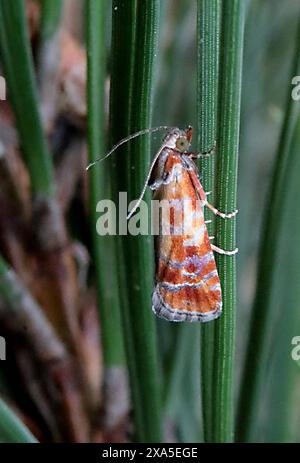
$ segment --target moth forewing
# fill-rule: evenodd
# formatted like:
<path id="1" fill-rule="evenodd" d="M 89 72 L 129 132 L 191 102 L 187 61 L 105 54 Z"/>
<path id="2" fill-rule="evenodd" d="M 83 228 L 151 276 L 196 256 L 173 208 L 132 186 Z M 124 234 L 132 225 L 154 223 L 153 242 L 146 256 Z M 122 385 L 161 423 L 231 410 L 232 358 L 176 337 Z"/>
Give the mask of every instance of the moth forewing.
<path id="1" fill-rule="evenodd" d="M 176 203 L 181 205 L 182 216 L 172 213 L 161 217 L 162 223 L 160 229 L 162 231 L 169 228 L 173 233 L 167 234 L 161 233 L 156 242 L 156 283 L 152 298 L 152 308 L 156 315 L 169 321 L 197 321 L 204 322 L 219 317 L 222 307 L 221 288 L 214 257 L 205 224 L 202 206 L 202 188 L 198 179 L 196 169 L 193 162 L 174 148 L 166 148 L 163 157 L 163 170 L 162 166 L 162 160 L 158 158 L 155 172 L 160 175 L 152 181 L 151 187 L 155 190 L 153 198 L 172 204 Z M 195 186 L 195 177 L 200 184 Z M 170 224 L 164 224 L 165 220 L 169 220 Z M 182 230 L 182 234 L 177 234 L 178 230 Z"/>

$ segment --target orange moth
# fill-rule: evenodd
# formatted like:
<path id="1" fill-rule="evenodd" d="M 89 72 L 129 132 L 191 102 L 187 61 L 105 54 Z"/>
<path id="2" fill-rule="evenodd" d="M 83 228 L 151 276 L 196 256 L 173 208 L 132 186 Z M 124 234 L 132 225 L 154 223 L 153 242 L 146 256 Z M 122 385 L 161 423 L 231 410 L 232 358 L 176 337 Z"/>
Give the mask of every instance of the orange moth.
<path id="1" fill-rule="evenodd" d="M 214 148 L 205 153 L 194 153 L 188 151 L 192 137 L 192 127 L 183 130 L 163 126 L 153 129 L 147 129 L 136 133 L 120 141 L 105 157 L 109 156 L 116 148 L 130 139 L 143 134 L 163 129 L 168 130 L 164 140 L 153 160 L 141 195 L 128 215 L 129 220 L 138 207 L 148 186 L 154 191 L 153 199 L 167 201 L 171 206 L 168 214 L 163 217 L 160 222 L 160 232 L 155 241 L 156 269 L 156 281 L 152 296 L 152 309 L 155 314 L 168 321 L 207 322 L 219 317 L 222 310 L 222 298 L 221 287 L 213 252 L 229 255 L 234 255 L 238 250 L 226 251 L 212 244 L 208 235 L 203 211 L 204 207 L 208 208 L 216 215 L 228 220 L 235 216 L 237 211 L 226 214 L 219 211 L 210 204 L 199 180 L 197 166 L 192 159 L 212 154 Z M 166 228 L 169 233 L 163 233 Z"/>

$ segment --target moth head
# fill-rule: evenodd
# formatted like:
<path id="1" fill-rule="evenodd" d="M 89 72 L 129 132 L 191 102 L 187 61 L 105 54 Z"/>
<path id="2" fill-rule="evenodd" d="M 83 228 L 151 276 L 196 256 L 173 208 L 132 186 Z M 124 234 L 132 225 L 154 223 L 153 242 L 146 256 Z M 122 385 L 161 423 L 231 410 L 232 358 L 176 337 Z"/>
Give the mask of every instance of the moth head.
<path id="1" fill-rule="evenodd" d="M 175 127 L 176 128 L 170 128 L 167 133 L 165 137 L 164 136 L 163 144 L 166 148 L 170 148 L 172 149 L 176 148 L 176 142 L 182 133 L 183 132 L 179 129 Z"/>
<path id="2" fill-rule="evenodd" d="M 192 135 L 192 127 L 190 126 L 184 131 L 180 131 L 180 133 L 176 141 L 176 149 L 181 152 L 185 152 L 188 150 L 191 143 Z"/>

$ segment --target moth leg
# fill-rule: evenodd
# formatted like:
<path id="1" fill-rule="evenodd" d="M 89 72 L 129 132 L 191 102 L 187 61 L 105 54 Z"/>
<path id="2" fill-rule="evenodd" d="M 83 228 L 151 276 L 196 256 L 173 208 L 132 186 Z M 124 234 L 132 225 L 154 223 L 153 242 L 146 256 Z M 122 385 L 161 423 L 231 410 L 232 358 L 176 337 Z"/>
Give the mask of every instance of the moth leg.
<path id="1" fill-rule="evenodd" d="M 238 212 L 238 210 L 236 210 L 230 213 L 225 213 L 221 212 L 212 205 L 206 201 L 204 201 L 203 205 L 207 207 L 217 216 L 219 216 L 225 219 L 226 218 L 232 218 L 236 216 Z"/>
<path id="2" fill-rule="evenodd" d="M 212 223 L 212 220 L 206 220 L 205 223 L 206 224 Z"/>
<path id="3" fill-rule="evenodd" d="M 234 255 L 238 252 L 238 248 L 235 248 L 235 249 L 231 251 L 227 251 L 220 248 L 212 244 L 211 245 L 212 250 L 220 254 L 225 255 Z"/>
<path id="4" fill-rule="evenodd" d="M 209 236 L 210 241 L 211 240 L 215 239 L 215 236 Z"/>
<path id="5" fill-rule="evenodd" d="M 196 158 L 207 157 L 213 154 L 214 154 L 216 147 L 216 141 L 214 141 L 214 143 L 212 147 L 208 150 L 203 152 L 190 152 L 186 154 L 192 158 Z"/>
<path id="6" fill-rule="evenodd" d="M 213 192 L 211 191 L 207 191 L 209 192 L 205 192 L 206 197 L 207 196 L 211 194 Z"/>

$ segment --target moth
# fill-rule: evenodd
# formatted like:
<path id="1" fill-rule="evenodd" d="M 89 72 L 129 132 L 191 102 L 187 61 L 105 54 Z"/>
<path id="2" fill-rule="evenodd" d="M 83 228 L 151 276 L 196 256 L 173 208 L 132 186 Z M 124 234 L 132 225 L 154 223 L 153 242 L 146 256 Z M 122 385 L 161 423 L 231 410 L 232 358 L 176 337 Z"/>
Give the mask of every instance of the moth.
<path id="1" fill-rule="evenodd" d="M 215 215 L 228 220 L 237 214 L 237 210 L 230 213 L 221 212 L 208 202 L 206 194 L 200 182 L 197 167 L 193 159 L 211 155 L 215 147 L 206 152 L 198 153 L 188 151 L 192 140 L 192 127 L 183 130 L 163 126 L 138 132 L 120 141 L 105 157 L 111 154 L 116 148 L 130 139 L 143 134 L 163 129 L 167 131 L 165 138 L 151 164 L 141 195 L 127 216 L 128 220 L 134 214 L 140 203 L 148 186 L 153 190 L 153 199 L 164 200 L 172 204 L 183 205 L 175 223 L 176 210 L 171 208 L 169 217 L 162 219 L 160 230 L 164 230 L 167 220 L 172 233 L 160 233 L 155 240 L 156 273 L 155 280 L 155 285 L 152 296 L 152 310 L 158 316 L 168 321 L 179 322 L 207 322 L 219 317 L 222 311 L 222 292 L 213 252 L 233 256 L 238 250 L 225 251 L 211 243 L 213 237 L 209 237 L 204 216 L 204 207 L 209 208 Z M 183 207 L 188 200 L 189 208 Z M 184 226 L 183 222 L 187 223 L 189 227 Z M 175 232 L 179 227 L 180 233 Z"/>

